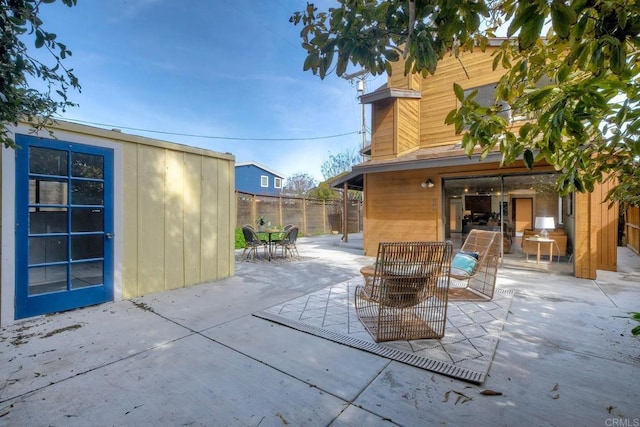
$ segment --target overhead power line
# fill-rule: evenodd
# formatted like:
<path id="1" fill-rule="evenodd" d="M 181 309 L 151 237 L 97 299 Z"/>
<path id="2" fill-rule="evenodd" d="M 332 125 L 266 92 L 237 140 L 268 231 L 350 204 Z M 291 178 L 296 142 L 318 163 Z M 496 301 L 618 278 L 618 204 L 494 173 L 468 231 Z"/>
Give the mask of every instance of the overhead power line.
<path id="1" fill-rule="evenodd" d="M 198 138 L 222 140 L 249 141 L 304 141 L 328 139 L 336 138 L 360 133 L 360 130 L 338 134 L 332 135 L 312 137 L 286 138 L 259 138 L 237 137 L 217 136 L 193 134 L 155 130 L 131 127 L 108 124 L 94 122 L 75 119 L 61 118 L 60 119 L 70 122 L 82 124 L 88 124 L 113 129 L 123 129 L 158 134 Z"/>

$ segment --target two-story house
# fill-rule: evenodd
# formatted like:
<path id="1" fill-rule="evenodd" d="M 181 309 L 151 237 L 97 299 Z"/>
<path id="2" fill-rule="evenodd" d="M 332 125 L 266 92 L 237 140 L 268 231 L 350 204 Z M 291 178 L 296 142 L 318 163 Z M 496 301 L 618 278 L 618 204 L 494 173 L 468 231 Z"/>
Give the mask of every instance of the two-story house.
<path id="1" fill-rule="evenodd" d="M 256 162 L 243 162 L 235 164 L 235 173 L 236 191 L 254 194 L 267 195 L 272 195 L 277 196 L 281 194 L 284 181 L 284 177 L 280 174 Z"/>
<path id="2" fill-rule="evenodd" d="M 504 70 L 492 70 L 492 50 L 496 48 L 491 46 L 485 51 L 464 52 L 457 58 L 450 56 L 441 60 L 435 74 L 424 77 L 417 74 L 404 76 L 404 62 L 393 63 L 393 72 L 383 87 L 362 96 L 361 101 L 371 105 L 371 156 L 369 160 L 353 167 L 351 173 L 333 182 L 334 187 L 364 190 L 364 253 L 375 257 L 379 241 L 444 240 L 456 232 L 465 233 L 469 228 L 486 226 L 490 221 L 502 228 L 506 236 L 504 252 L 509 253 L 511 241 L 522 241 L 527 231 L 534 228 L 541 218 L 552 218 L 554 231 L 564 236 L 555 250 L 573 263 L 575 277 L 595 278 L 596 269 L 616 270 L 617 208 L 609 209 L 607 203 L 602 203 L 609 188 L 598 185 L 593 193 L 582 193 L 561 197 L 553 190 L 557 173 L 551 165 L 538 162 L 531 171 L 521 161 L 506 167 L 500 167 L 501 153 L 495 152 L 480 160 L 479 153 L 469 158 L 461 148 L 461 135 L 456 133 L 454 127 L 445 124 L 445 116 L 458 105 L 453 89 L 454 81 L 468 91 L 479 90 L 477 99 L 491 98 L 495 86 Z M 509 118 L 516 129 L 526 119 L 513 114 Z"/>

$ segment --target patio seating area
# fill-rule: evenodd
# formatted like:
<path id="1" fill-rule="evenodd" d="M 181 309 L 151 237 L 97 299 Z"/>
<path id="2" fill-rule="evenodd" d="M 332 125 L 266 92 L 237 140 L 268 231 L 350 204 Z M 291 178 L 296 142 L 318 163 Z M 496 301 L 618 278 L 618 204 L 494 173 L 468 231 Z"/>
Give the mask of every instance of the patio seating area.
<path id="1" fill-rule="evenodd" d="M 576 279 L 567 273 L 500 266 L 495 288 L 515 293 L 485 382 L 475 385 L 299 331 L 251 314 L 352 279 L 363 280 L 359 269 L 374 262 L 374 257 L 363 256 L 356 236 L 349 236 L 349 244 L 340 241 L 340 236 L 299 237 L 296 245 L 301 257 L 285 264 L 265 262 L 236 262 L 236 276 L 224 280 L 22 321 L 0 330 L 0 421 L 8 425 L 290 425 L 335 426 L 368 425 L 565 425 L 632 425 L 640 421 L 640 383 L 640 340 L 629 333 L 635 324 L 625 314 L 640 310 L 640 257 L 625 248 L 619 248 L 619 273 L 599 271 L 597 280 Z"/>

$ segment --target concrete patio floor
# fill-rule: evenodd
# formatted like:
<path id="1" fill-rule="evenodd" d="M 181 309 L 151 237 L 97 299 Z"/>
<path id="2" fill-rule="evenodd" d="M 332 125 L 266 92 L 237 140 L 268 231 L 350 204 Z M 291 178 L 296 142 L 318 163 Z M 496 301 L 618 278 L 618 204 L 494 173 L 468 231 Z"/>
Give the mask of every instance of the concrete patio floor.
<path id="1" fill-rule="evenodd" d="M 487 380 L 478 386 L 412 367 L 256 318 L 250 313 L 349 279 L 359 280 L 359 268 L 373 261 L 357 248 L 358 236 L 350 236 L 350 244 L 340 244 L 340 235 L 298 239 L 298 248 L 305 261 L 286 263 L 237 263 L 236 276 L 220 281 L 23 321 L 0 330 L 0 425 L 38 426 L 207 425 L 267 426 L 456 425 L 493 426 L 506 425 L 639 426 L 640 418 L 640 340 L 629 333 L 635 323 L 626 317 L 628 311 L 640 311 L 640 257 L 625 248 L 619 248 L 619 273 L 599 271 L 597 281 L 577 279 L 565 274 L 514 268 L 501 268 L 497 287 L 516 291 Z"/>

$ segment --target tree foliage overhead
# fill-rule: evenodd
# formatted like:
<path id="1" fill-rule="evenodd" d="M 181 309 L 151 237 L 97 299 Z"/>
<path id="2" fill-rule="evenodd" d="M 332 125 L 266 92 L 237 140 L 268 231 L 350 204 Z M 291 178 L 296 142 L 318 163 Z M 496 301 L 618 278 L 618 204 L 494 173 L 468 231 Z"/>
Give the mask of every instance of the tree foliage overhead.
<path id="1" fill-rule="evenodd" d="M 635 0 L 428 0 L 337 0 L 335 8 L 320 13 L 312 3 L 291 17 L 291 23 L 301 24 L 302 45 L 307 52 L 304 68 L 323 78 L 333 72 L 341 76 L 350 64 L 362 66 L 374 75 L 391 72 L 391 63 L 404 58 L 405 73 L 433 74 L 440 59 L 449 54 L 458 57 L 461 52 L 477 49 L 485 50 L 499 28 L 506 28 L 506 38 L 493 54 L 493 68 L 503 67 L 505 73 L 497 86 L 494 105 L 480 105 L 474 99 L 474 92 L 466 96 L 457 84 L 453 88 L 461 106 L 449 114 L 446 121 L 462 134 L 462 144 L 469 154 L 479 145 L 484 155 L 498 146 L 503 154 L 503 164 L 509 164 L 521 157 L 529 168 L 543 158 L 561 172 L 556 188 L 564 194 L 574 191 L 592 191 L 596 182 L 616 179 L 617 184 L 609 195 L 611 201 L 640 204 L 640 102 L 638 72 L 640 65 L 640 4 Z M 517 131 L 513 130 L 509 121 L 497 113 L 505 102 L 513 109 L 534 119 Z"/>
<path id="2" fill-rule="evenodd" d="M 9 134 L 7 124 L 16 124 L 21 120 L 27 120 L 38 130 L 59 110 L 63 111 L 68 107 L 76 105 L 67 99 L 67 92 L 71 87 L 80 91 L 80 85 L 72 69 L 66 69 L 62 62 L 72 54 L 65 45 L 57 40 L 56 34 L 46 31 L 38 15 L 43 4 L 53 3 L 57 0 L 0 0 L 0 142 L 7 147 L 14 147 L 15 143 Z M 45 63 L 29 54 L 27 43 L 32 43 L 35 49 L 42 49 L 50 54 L 51 63 Z M 44 82 L 44 90 L 33 89 L 32 84 L 38 80 Z M 66 6 L 71 7 L 77 4 L 77 0 L 60 0 Z"/>

